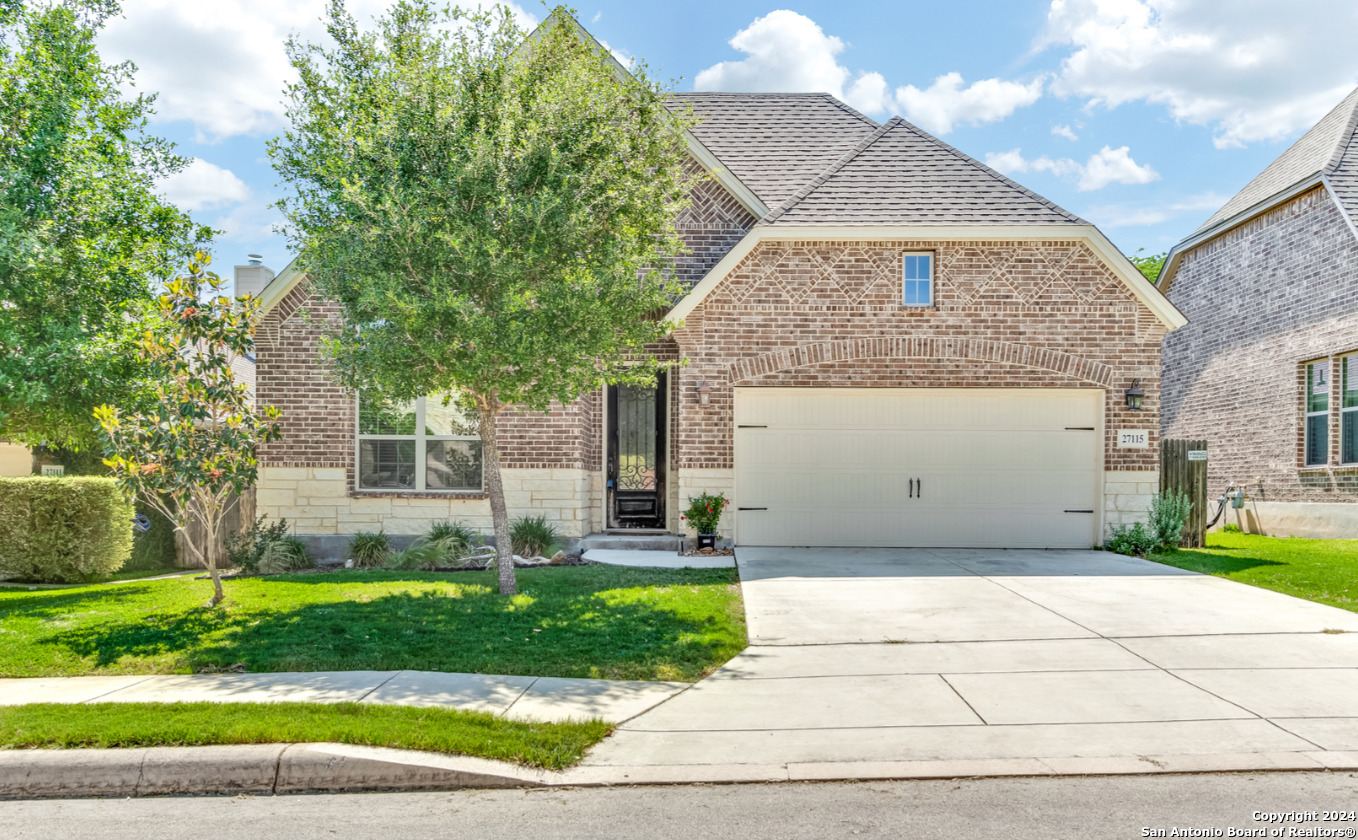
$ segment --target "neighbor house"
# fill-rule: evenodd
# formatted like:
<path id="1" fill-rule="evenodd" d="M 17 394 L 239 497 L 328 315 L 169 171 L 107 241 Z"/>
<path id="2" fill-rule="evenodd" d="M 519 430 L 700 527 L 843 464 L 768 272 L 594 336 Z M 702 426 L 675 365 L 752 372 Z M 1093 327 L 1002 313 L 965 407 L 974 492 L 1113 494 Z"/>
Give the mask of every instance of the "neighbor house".
<path id="1" fill-rule="evenodd" d="M 1165 438 L 1207 439 L 1209 498 L 1235 487 L 1250 495 L 1241 520 L 1249 528 L 1271 534 L 1326 537 L 1358 537 L 1358 283 L 1358 89 L 1353 92 L 1169 254 L 1157 285 L 1190 320 L 1190 325 L 1168 336 L 1164 344 L 1161 426 Z"/>
<path id="2" fill-rule="evenodd" d="M 879 124 L 827 94 L 677 93 L 701 121 L 688 139 L 693 165 L 711 173 L 677 224 L 691 252 L 677 268 L 687 293 L 666 316 L 678 326 L 658 352 L 677 363 L 653 388 L 604 387 L 546 414 L 508 411 L 499 422 L 510 515 L 545 515 L 572 539 L 614 528 L 679 532 L 686 499 L 700 492 L 723 492 L 733 501 L 721 530 L 744 545 L 987 546 L 1086 547 L 1102 542 L 1110 524 L 1141 518 L 1158 483 L 1160 341 L 1185 319 L 1094 226 L 899 118 Z M 257 509 L 330 546 L 361 529 L 416 535 L 441 518 L 459 520 L 488 533 L 492 527 L 474 428 L 433 398 L 381 413 L 332 382 L 317 353 L 324 330 L 340 314 L 336 303 L 315 296 L 304 275 L 287 268 L 261 288 L 265 312 L 257 337 L 257 399 L 282 410 L 283 439 L 262 447 Z M 1138 411 L 1129 407 L 1129 389 L 1146 392 Z"/>

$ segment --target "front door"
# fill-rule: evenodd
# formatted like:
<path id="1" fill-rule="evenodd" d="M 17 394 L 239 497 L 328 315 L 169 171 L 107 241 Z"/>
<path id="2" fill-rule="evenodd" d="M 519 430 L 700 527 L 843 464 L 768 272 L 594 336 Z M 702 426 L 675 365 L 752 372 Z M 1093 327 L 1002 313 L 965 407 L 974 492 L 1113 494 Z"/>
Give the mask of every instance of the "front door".
<path id="1" fill-rule="evenodd" d="M 608 387 L 608 415 L 609 421 L 607 474 L 609 528 L 663 528 L 666 448 L 666 375 L 661 372 L 654 386 L 613 385 Z"/>

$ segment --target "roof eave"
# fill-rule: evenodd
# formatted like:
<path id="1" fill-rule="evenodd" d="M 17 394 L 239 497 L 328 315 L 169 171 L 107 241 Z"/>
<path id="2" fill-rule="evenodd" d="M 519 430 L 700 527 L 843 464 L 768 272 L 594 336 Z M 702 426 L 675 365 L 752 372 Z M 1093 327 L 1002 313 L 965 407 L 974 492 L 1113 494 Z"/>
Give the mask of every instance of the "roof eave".
<path id="1" fill-rule="evenodd" d="M 737 177 L 733 174 L 721 163 L 720 159 L 703 144 L 697 138 L 691 131 L 686 131 L 685 135 L 688 143 L 688 150 L 695 160 L 749 212 L 757 219 L 763 218 L 769 211 L 767 205 Z"/>
<path id="2" fill-rule="evenodd" d="M 1320 171 L 1316 171 L 1240 212 L 1211 225 L 1203 227 L 1174 246 L 1170 251 L 1155 284 L 1163 294 L 1167 294 L 1184 253 L 1205 243 L 1245 223 L 1318 186 L 1324 186 L 1333 201 L 1334 192 L 1329 188 L 1326 177 Z M 1347 220 L 1349 214 L 1343 213 Z"/>

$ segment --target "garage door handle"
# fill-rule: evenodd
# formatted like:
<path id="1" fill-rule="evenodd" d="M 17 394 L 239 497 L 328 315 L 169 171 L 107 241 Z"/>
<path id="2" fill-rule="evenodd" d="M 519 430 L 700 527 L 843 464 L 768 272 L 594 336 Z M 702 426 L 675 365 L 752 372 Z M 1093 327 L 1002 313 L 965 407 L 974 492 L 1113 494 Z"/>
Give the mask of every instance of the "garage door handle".
<path id="1" fill-rule="evenodd" d="M 737 510 L 740 511 L 761 511 L 768 510 L 768 507 L 738 507 Z"/>
<path id="2" fill-rule="evenodd" d="M 1091 514 L 1095 512 L 1092 510 L 1066 510 L 1063 512 L 1068 513 Z"/>
<path id="3" fill-rule="evenodd" d="M 909 479 L 909 498 L 914 498 L 914 478 Z"/>

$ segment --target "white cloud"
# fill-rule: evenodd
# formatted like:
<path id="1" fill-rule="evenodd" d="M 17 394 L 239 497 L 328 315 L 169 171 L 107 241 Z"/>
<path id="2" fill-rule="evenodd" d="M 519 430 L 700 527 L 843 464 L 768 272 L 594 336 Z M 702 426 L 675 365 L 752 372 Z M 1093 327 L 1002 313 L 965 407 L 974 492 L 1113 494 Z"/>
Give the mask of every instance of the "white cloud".
<path id="1" fill-rule="evenodd" d="M 1089 105 L 1113 107 L 1138 100 L 1165 106 L 1176 120 L 1213 127 L 1218 149 L 1286 137 L 1310 126 L 1358 83 L 1358 50 L 1353 49 L 1352 33 L 1358 24 L 1358 5 L 1349 0 L 1312 0 L 1302 5 L 1265 0 L 1233 0 L 1227 8 L 1218 0 L 1052 0 L 1041 48 L 1060 46 L 1071 49 L 1050 89 L 1056 94 L 1085 98 Z"/>
<path id="2" fill-rule="evenodd" d="M 906 117 L 926 129 L 937 134 L 948 134 L 958 123 L 977 124 L 993 122 L 1006 118 L 1019 108 L 1033 104 L 1041 97 L 1044 80 L 1040 78 L 1026 85 L 1020 83 L 992 78 L 976 82 L 965 87 L 961 74 L 954 72 L 937 77 L 931 86 L 923 90 L 910 85 L 896 89 L 896 98 Z"/>
<path id="3" fill-rule="evenodd" d="M 1155 225 L 1193 212 L 1206 214 L 1219 208 L 1225 204 L 1229 197 L 1211 193 L 1188 197 L 1180 201 L 1143 206 L 1111 205 L 1091 208 L 1082 214 L 1102 228 L 1109 229 Z"/>
<path id="4" fill-rule="evenodd" d="M 955 72 L 940 76 L 925 91 L 909 85 L 899 88 L 892 94 L 885 78 L 878 72 L 853 72 L 837 60 L 847 45 L 840 38 L 828 34 L 810 17 L 788 10 L 777 10 L 755 20 L 729 40 L 730 45 L 747 56 L 741 60 L 720 62 L 696 74 L 695 90 L 782 92 L 827 92 L 866 113 L 882 115 L 899 107 L 907 118 L 936 133 L 946 134 L 957 124 L 977 124 L 1002 120 L 1020 107 L 1033 104 L 1042 94 L 1042 78 L 1026 84 L 990 78 L 965 87 L 961 76 Z"/>
<path id="5" fill-rule="evenodd" d="M 137 85 L 140 90 L 158 92 L 158 121 L 186 120 L 193 123 L 201 139 L 215 139 L 277 131 L 283 124 L 282 88 L 295 77 L 283 49 L 290 32 L 316 42 L 325 35 L 320 20 L 327 4 L 324 0 L 214 0 L 210 2 L 184 2 L 180 0 L 125 0 L 122 18 L 112 20 L 100 37 L 100 49 L 106 60 L 132 60 L 138 65 Z M 350 0 L 349 9 L 361 23 L 367 23 L 390 4 L 387 0 Z M 533 26 L 537 19 L 511 4 L 520 25 Z"/>
<path id="6" fill-rule="evenodd" d="M 197 212 L 207 208 L 238 204 L 251 198 L 251 191 L 244 181 L 229 170 L 195 157 L 185 169 L 166 178 L 160 184 L 161 192 L 174 204 L 184 211 Z"/>
<path id="7" fill-rule="evenodd" d="M 846 45 L 839 38 L 826 35 L 819 25 L 806 16 L 787 10 L 777 10 L 757 19 L 730 39 L 729 45 L 748 56 L 743 60 L 721 62 L 698 73 L 695 79 L 696 90 L 787 92 L 828 92 L 842 99 L 844 86 L 852 74 L 848 69 L 839 65 L 836 58 Z"/>
<path id="8" fill-rule="evenodd" d="M 1128 145 L 1113 149 L 1105 145 L 1099 152 L 1091 156 L 1083 168 L 1077 188 L 1083 191 L 1097 190 L 1112 183 L 1129 184 L 1144 184 L 1157 180 L 1161 177 L 1151 166 L 1138 164 L 1130 157 Z"/>
<path id="9" fill-rule="evenodd" d="M 1084 164 L 1069 158 L 1054 159 L 1044 156 L 1027 160 L 1018 148 L 1005 152 L 986 154 L 986 164 L 1006 174 L 1019 174 L 1029 172 L 1048 172 L 1062 178 L 1075 180 L 1079 191 L 1094 191 L 1113 183 L 1130 184 L 1144 184 L 1159 179 L 1160 175 L 1149 165 L 1137 164 L 1131 157 L 1127 145 L 1116 149 L 1104 146 L 1100 151 L 1090 156 Z"/>
<path id="10" fill-rule="evenodd" d="M 866 113 L 880 114 L 891 110 L 891 98 L 885 78 L 880 73 L 872 72 L 862 75 L 852 83 L 844 95 L 844 100 L 853 107 Z"/>
<path id="11" fill-rule="evenodd" d="M 1051 133 L 1056 136 L 1059 136 L 1072 141 L 1078 141 L 1078 136 L 1069 125 L 1056 125 L 1051 128 Z"/>

